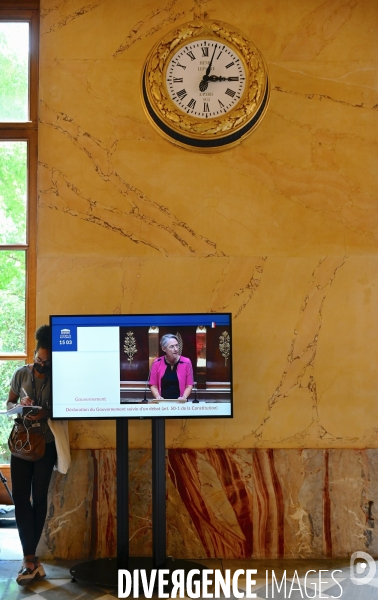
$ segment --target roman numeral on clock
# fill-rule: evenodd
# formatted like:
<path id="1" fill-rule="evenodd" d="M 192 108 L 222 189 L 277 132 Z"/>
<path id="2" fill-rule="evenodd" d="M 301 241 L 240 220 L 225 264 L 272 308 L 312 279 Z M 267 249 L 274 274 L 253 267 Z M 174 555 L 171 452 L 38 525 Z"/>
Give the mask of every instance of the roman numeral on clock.
<path id="1" fill-rule="evenodd" d="M 189 102 L 187 106 L 191 108 L 191 109 L 195 109 L 194 108 L 196 104 L 196 100 L 192 98 Z"/>
<path id="2" fill-rule="evenodd" d="M 204 102 L 204 107 L 203 112 L 210 112 L 209 104 L 206 102 Z"/>
<path id="3" fill-rule="evenodd" d="M 236 93 L 235 91 L 228 88 L 225 93 L 226 94 L 233 98 L 234 97 Z"/>
<path id="4" fill-rule="evenodd" d="M 202 56 L 204 57 L 208 57 L 209 53 L 209 48 L 207 47 L 202 47 Z"/>
<path id="5" fill-rule="evenodd" d="M 228 66 L 227 64 L 225 68 L 227 68 L 227 69 L 234 65 L 236 63 L 232 62 L 228 64 Z"/>
<path id="6" fill-rule="evenodd" d="M 192 51 L 190 51 L 186 54 L 191 58 L 192 61 L 195 60 L 195 56 Z"/>
<path id="7" fill-rule="evenodd" d="M 183 82 L 183 78 L 179 78 L 173 77 L 173 83 L 179 83 Z"/>
<path id="8" fill-rule="evenodd" d="M 181 100 L 187 96 L 187 93 L 185 89 L 182 90 L 178 92 L 177 91 L 177 95 Z"/>

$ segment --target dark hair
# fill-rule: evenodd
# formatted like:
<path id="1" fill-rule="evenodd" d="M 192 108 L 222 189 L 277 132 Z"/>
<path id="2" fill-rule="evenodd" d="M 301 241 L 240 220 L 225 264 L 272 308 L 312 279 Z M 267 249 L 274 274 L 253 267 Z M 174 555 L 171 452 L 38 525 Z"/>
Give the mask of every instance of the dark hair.
<path id="1" fill-rule="evenodd" d="M 51 351 L 51 347 L 50 326 L 48 325 L 41 325 L 43 326 L 39 327 L 35 333 L 35 337 L 37 342 L 36 345 L 36 351 L 37 351 L 41 348 L 46 350 Z"/>

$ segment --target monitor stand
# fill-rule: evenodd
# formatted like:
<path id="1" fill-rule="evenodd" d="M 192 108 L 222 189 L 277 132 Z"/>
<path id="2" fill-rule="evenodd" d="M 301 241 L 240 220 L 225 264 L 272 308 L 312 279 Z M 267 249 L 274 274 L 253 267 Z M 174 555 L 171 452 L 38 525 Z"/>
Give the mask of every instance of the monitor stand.
<path id="1" fill-rule="evenodd" d="M 166 480 L 165 457 L 165 418 L 151 418 L 152 428 L 152 525 L 153 557 L 129 557 L 129 515 L 128 422 L 128 418 L 117 418 L 116 423 L 116 465 L 117 487 L 117 558 L 103 558 L 79 563 L 70 569 L 71 579 L 75 581 L 107 587 L 118 587 L 118 570 L 123 569 L 132 572 L 136 569 L 145 569 L 148 580 L 152 569 L 167 569 L 171 572 L 177 569 L 182 569 L 186 573 L 193 569 L 201 571 L 206 568 L 202 565 L 188 560 L 168 558 L 166 554 Z M 165 575 L 165 579 L 170 580 L 170 575 Z"/>

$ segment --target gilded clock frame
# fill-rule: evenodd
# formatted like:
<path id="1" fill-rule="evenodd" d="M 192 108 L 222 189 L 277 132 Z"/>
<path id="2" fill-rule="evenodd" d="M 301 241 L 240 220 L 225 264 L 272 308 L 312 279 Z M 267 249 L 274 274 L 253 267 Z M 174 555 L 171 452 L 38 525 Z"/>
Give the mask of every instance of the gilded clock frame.
<path id="1" fill-rule="evenodd" d="M 205 152 L 227 149 L 237 144 L 254 130 L 261 121 L 268 107 L 270 91 L 267 67 L 261 54 L 253 43 L 234 27 L 219 21 L 194 21 L 185 24 L 171 31 L 153 47 L 146 61 L 142 76 L 142 104 L 148 118 L 157 131 L 171 142 L 188 149 Z M 183 111 L 171 100 L 166 83 L 166 71 L 172 57 L 180 48 L 198 39 L 207 39 L 226 43 L 241 58 L 246 74 L 246 82 L 243 94 L 237 105 L 225 114 L 206 119 L 195 117 Z"/>

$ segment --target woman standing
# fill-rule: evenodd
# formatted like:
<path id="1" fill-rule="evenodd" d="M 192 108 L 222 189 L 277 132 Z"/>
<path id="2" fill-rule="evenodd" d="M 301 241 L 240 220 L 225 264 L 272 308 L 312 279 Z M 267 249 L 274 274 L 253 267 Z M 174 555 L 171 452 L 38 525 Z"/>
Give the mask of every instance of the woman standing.
<path id="1" fill-rule="evenodd" d="M 32 581 L 46 576 L 44 569 L 35 553 L 45 522 L 47 511 L 47 495 L 52 472 L 57 456 L 54 437 L 47 423 L 51 408 L 51 352 L 50 329 L 49 325 L 43 325 L 36 332 L 36 346 L 34 358 L 34 364 L 26 365 L 16 370 L 12 377 L 7 406 L 8 411 L 18 403 L 24 406 L 38 405 L 42 407 L 37 416 L 29 416 L 25 422 L 32 425 L 32 421 L 39 421 L 46 429 L 45 439 L 46 443 L 45 455 L 38 461 L 29 461 L 11 455 L 11 470 L 12 492 L 15 509 L 15 516 L 24 556 L 23 563 L 17 577 L 17 584 L 26 585 Z"/>
<path id="2" fill-rule="evenodd" d="M 189 396 L 192 390 L 194 382 L 192 365 L 190 359 L 180 355 L 178 338 L 173 334 L 166 334 L 160 339 L 160 344 L 165 356 L 156 358 L 152 365 L 149 379 L 150 389 L 155 400 L 172 399 L 176 399 L 180 402 L 187 402 Z"/>

